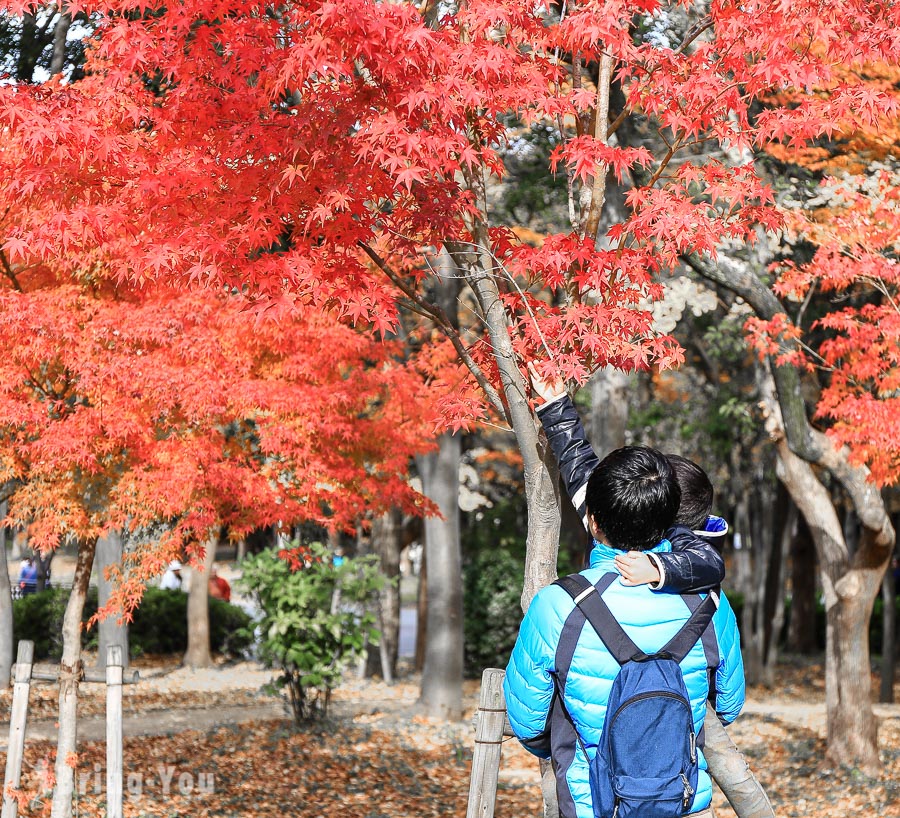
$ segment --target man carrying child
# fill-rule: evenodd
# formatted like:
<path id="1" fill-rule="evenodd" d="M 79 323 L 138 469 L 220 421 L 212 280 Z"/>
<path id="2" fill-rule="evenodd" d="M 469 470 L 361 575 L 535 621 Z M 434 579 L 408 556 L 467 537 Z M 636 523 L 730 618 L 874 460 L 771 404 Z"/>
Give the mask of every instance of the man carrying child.
<path id="1" fill-rule="evenodd" d="M 618 451 L 600 465 L 585 436 L 576 412 L 560 387 L 537 380 L 536 391 L 547 403 L 538 410 L 568 490 L 594 539 L 589 568 L 582 575 L 602 586 L 602 599 L 642 650 L 657 651 L 691 614 L 681 597 L 674 594 L 653 594 L 651 588 L 684 593 L 715 587 L 725 574 L 720 554 L 685 528 L 706 529 L 706 536 L 721 536 L 727 528 L 719 518 L 708 517 L 713 491 L 706 474 L 693 462 L 638 447 Z M 601 639 L 575 615 L 573 599 L 561 587 L 553 586 L 539 593 L 526 616 L 509 667 L 506 688 L 511 723 L 528 748 L 545 757 L 552 753 L 557 779 L 561 815 L 582 818 L 594 814 L 587 779 L 588 756 L 596 753 L 612 678 L 618 676 L 618 667 Z M 728 722 L 738 714 L 743 696 L 743 677 L 736 626 L 729 605 L 723 601 L 709 629 L 680 662 L 700 740 L 708 686 L 707 666 L 713 670 L 718 718 Z M 717 758 L 738 762 L 727 793 L 741 816 L 772 816 L 769 801 L 715 718 Z M 581 626 L 559 704 L 559 639 L 573 624 Z M 711 785 L 701 756 L 698 784 L 682 813 L 706 812 Z M 599 578 L 616 569 L 622 577 L 605 587 Z M 673 493 L 680 495 L 673 511 L 669 506 Z"/>

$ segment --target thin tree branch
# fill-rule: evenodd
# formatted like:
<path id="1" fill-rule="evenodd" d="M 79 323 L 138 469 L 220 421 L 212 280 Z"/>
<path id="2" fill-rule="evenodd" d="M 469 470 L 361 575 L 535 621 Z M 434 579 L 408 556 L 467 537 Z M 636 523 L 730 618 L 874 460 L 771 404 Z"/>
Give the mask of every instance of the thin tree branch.
<path id="1" fill-rule="evenodd" d="M 361 240 L 356 243 L 384 274 L 406 295 L 408 299 L 419 306 L 439 327 L 453 345 L 455 350 L 474 377 L 492 405 L 499 414 L 505 417 L 506 411 L 502 400 L 496 390 L 489 381 L 483 371 L 471 356 L 449 318 L 441 308 L 425 300 L 394 272 L 374 249 Z"/>
<path id="2" fill-rule="evenodd" d="M 710 15 L 707 14 L 685 32 L 684 40 L 674 52 L 676 54 L 682 54 L 691 43 L 701 34 L 713 26 L 713 21 Z"/>
<path id="3" fill-rule="evenodd" d="M 0 247 L 0 266 L 2 266 L 3 272 L 11 281 L 15 290 L 21 292 L 23 291 L 19 282 L 5 252 Z"/>
<path id="4" fill-rule="evenodd" d="M 597 101 L 597 109 L 595 113 L 594 138 L 604 144 L 608 144 L 609 93 L 614 61 L 610 55 L 602 54 L 598 76 Z M 588 236 L 595 240 L 599 226 L 605 197 L 607 170 L 605 164 L 595 170 L 589 205 L 582 236 Z"/>

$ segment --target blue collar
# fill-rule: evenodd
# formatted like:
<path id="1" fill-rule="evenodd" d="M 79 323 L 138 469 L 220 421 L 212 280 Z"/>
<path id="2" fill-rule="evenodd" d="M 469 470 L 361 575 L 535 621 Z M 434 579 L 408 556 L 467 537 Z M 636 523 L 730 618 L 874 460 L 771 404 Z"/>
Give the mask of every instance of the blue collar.
<path id="1" fill-rule="evenodd" d="M 590 556 L 590 568 L 607 567 L 607 563 L 612 563 L 618 554 L 625 553 L 620 549 L 615 549 L 608 545 L 593 539 L 593 547 Z M 663 539 L 660 543 L 649 551 L 656 553 L 664 553 L 669 552 L 673 549 L 668 539 Z"/>

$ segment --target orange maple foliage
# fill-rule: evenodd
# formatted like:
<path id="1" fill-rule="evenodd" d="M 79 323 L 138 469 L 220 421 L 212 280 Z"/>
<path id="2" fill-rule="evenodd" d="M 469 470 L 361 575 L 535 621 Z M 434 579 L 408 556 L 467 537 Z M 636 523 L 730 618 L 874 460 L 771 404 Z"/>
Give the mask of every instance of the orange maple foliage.
<path id="1" fill-rule="evenodd" d="M 378 342 L 315 310 L 299 312 L 279 322 L 255 321 L 237 295 L 53 283 L 44 269 L 42 275 L 17 274 L 18 288 L 0 289 L 0 343 L 6 351 L 0 362 L 0 479 L 17 487 L 10 500 L 10 519 L 29 526 L 34 545 L 48 550 L 65 538 L 88 540 L 111 530 L 125 530 L 142 546 L 126 562 L 127 583 L 119 592 L 131 600 L 141 582 L 160 573 L 167 559 L 185 542 L 192 551 L 214 526 L 227 525 L 233 537 L 275 522 L 311 521 L 331 528 L 352 525 L 368 511 L 394 506 L 421 514 L 424 500 L 406 482 L 409 456 L 428 448 L 437 413 L 419 372 L 397 359 L 397 344 Z"/>
<path id="2" fill-rule="evenodd" d="M 380 333 L 396 327 L 398 300 L 421 302 L 429 273 L 421 255 L 446 247 L 466 267 L 498 278 L 519 358 L 549 358 L 564 377 L 582 381 L 600 364 L 627 369 L 678 365 L 683 355 L 674 340 L 657 334 L 645 305 L 662 294 L 658 276 L 680 263 L 684 254 L 715 254 L 723 241 L 752 240 L 757 229 L 781 226 L 771 191 L 751 164 L 734 163 L 734 152 L 772 144 L 805 145 L 849 122 L 856 129 L 873 128 L 897 107 L 889 88 L 871 85 L 851 72 L 864 64 L 897 62 L 900 12 L 893 4 L 819 1 L 717 0 L 672 43 L 659 21 L 682 5 L 641 0 L 589 0 L 564 6 L 508 0 L 470 0 L 451 9 L 432 3 L 302 0 L 271 7 L 252 1 L 187 0 L 180 3 L 103 1 L 68 4 L 97 20 L 82 81 L 0 87 L 0 122 L 9 150 L 0 149 L 4 194 L 28 205 L 1 229 L 9 265 L 64 256 L 73 267 L 101 259 L 104 275 L 139 284 L 151 280 L 233 287 L 249 293 L 258 311 L 281 316 L 317 307 Z M 520 121 L 563 123 L 553 165 L 567 172 L 586 203 L 609 170 L 631 178 L 628 215 L 598 245 L 589 213 L 573 213 L 582 227 L 529 247 L 509 228 L 494 224 L 477 192 L 487 175 L 504 173 L 497 147 L 505 141 L 510 114 Z M 612 132 L 629 113 L 660 128 L 662 150 L 617 141 Z M 599 121 L 602 86 L 583 80 L 606 61 L 625 102 L 620 115 Z M 458 353 L 496 385 L 495 350 L 470 339 Z M 793 96 L 759 111 L 759 101 L 789 89 Z M 456 403 L 450 421 L 461 424 L 472 403 Z M 27 8 L 24 0 L 5 0 L 11 14 Z"/>
<path id="3" fill-rule="evenodd" d="M 789 302 L 802 303 L 819 296 L 815 309 L 820 316 L 807 327 L 798 326 L 784 313 L 768 321 L 751 320 L 748 326 L 757 349 L 784 362 L 798 363 L 824 374 L 815 412 L 837 444 L 849 446 L 853 463 L 868 465 L 873 480 L 882 485 L 900 481 L 900 291 L 896 255 L 900 234 L 900 175 L 895 171 L 900 133 L 900 74 L 896 62 L 873 61 L 855 66 L 835 67 L 833 80 L 818 91 L 822 100 L 831 98 L 850 82 L 865 84 L 859 95 L 858 107 L 878 109 L 879 115 L 874 122 L 860 122 L 855 110 L 842 112 L 831 125 L 828 142 L 804 146 L 768 145 L 767 152 L 781 161 L 792 164 L 820 183 L 810 205 L 786 208 L 784 219 L 790 239 L 813 246 L 812 260 L 801 263 L 789 258 L 774 265 L 776 293 Z M 778 104 L 793 104 L 795 92 L 783 91 L 771 99 Z"/>
<path id="4" fill-rule="evenodd" d="M 900 481 L 900 279 L 895 256 L 900 236 L 900 176 L 885 170 L 868 177 L 846 177 L 840 182 L 828 178 L 825 184 L 831 187 L 831 207 L 811 214 L 797 213 L 790 219 L 797 235 L 816 245 L 812 261 L 801 265 L 788 260 L 777 265 L 776 293 L 793 300 L 809 299 L 817 291 L 834 303 L 805 333 L 785 315 L 776 316 L 772 321 L 749 321 L 750 335 L 761 352 L 814 369 L 823 369 L 825 375 L 815 411 L 837 443 L 849 446 L 853 462 L 868 465 L 873 480 L 883 485 Z"/>

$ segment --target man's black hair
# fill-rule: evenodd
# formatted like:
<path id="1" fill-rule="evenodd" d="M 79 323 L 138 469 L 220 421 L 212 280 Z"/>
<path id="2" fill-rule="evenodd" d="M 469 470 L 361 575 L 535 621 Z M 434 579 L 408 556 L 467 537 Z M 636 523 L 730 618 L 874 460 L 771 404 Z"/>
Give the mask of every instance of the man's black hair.
<path id="1" fill-rule="evenodd" d="M 588 513 L 602 532 L 608 545 L 619 550 L 650 550 L 662 540 L 664 532 L 674 523 L 681 499 L 681 491 L 673 469 L 664 455 L 655 449 L 638 446 L 628 446 L 613 451 L 594 469 L 587 484 L 586 505 Z"/>
<path id="2" fill-rule="evenodd" d="M 676 519 L 676 524 L 685 526 L 693 530 L 704 530 L 714 502 L 714 490 L 707 474 L 698 464 L 679 455 L 671 454 L 665 455 L 674 471 L 681 490 L 681 502 Z"/>

